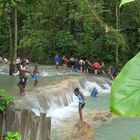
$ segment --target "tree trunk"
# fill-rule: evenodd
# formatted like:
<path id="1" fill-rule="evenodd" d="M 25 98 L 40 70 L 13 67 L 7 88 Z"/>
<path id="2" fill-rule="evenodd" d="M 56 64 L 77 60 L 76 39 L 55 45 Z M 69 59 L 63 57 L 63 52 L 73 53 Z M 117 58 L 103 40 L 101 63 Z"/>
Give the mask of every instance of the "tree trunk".
<path id="1" fill-rule="evenodd" d="M 15 6 L 15 30 L 14 43 L 14 61 L 17 57 L 17 8 Z"/>
<path id="2" fill-rule="evenodd" d="M 116 0 L 116 29 L 119 31 L 120 17 L 120 13 L 119 2 L 120 1 Z M 118 53 L 119 47 L 119 43 L 117 37 L 116 40 L 116 66 L 118 70 L 119 60 L 119 51 Z"/>
<path id="3" fill-rule="evenodd" d="M 9 32 L 10 44 L 10 60 L 9 71 L 9 75 L 13 75 L 11 74 L 15 71 L 15 67 L 13 61 L 13 47 L 14 49 L 13 44 L 13 39 L 12 28 L 12 24 L 9 20 L 8 24 L 9 28 Z"/>
<path id="4" fill-rule="evenodd" d="M 14 19 L 14 28 L 15 26 L 14 30 L 14 34 L 12 31 L 12 26 L 9 22 L 9 28 L 10 42 L 10 60 L 9 71 L 9 75 L 12 75 L 15 71 L 15 60 L 17 57 L 17 9 L 15 6 Z"/>

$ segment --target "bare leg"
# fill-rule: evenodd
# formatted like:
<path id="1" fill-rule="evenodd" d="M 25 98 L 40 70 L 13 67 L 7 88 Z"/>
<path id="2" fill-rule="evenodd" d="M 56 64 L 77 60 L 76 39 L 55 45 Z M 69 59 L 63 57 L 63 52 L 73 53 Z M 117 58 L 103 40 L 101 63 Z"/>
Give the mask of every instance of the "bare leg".
<path id="1" fill-rule="evenodd" d="M 36 80 L 34 80 L 34 85 L 32 86 L 37 87 L 37 85 L 38 81 Z"/>
<path id="2" fill-rule="evenodd" d="M 97 74 L 97 69 L 94 70 L 95 74 L 96 76 Z"/>
<path id="3" fill-rule="evenodd" d="M 87 68 L 86 71 L 88 73 L 89 73 Z"/>
<path id="4" fill-rule="evenodd" d="M 19 83 L 16 85 L 18 86 L 20 90 L 20 94 L 22 95 L 26 95 L 25 94 L 24 91 L 25 93 L 25 88 L 26 84 L 23 84 L 23 85 Z"/>
<path id="5" fill-rule="evenodd" d="M 110 74 L 111 79 L 114 80 L 114 79 L 113 75 Z"/>
<path id="6" fill-rule="evenodd" d="M 59 67 L 59 64 L 56 63 L 56 69 L 60 68 Z"/>
<path id="7" fill-rule="evenodd" d="M 106 74 L 104 70 L 102 70 L 102 73 L 105 77 Z"/>
<path id="8" fill-rule="evenodd" d="M 79 111 L 80 121 L 83 121 L 83 117 L 82 112 L 83 107 L 81 106 L 79 106 Z"/>
<path id="9" fill-rule="evenodd" d="M 80 70 L 82 74 L 82 70 L 83 70 L 81 66 L 80 69 Z"/>

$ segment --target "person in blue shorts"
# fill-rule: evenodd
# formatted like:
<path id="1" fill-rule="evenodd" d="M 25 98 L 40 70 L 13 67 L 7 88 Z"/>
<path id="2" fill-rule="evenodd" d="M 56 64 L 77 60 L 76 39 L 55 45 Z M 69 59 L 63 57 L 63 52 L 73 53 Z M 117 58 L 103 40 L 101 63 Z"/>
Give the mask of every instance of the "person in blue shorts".
<path id="1" fill-rule="evenodd" d="M 78 97 L 79 103 L 78 111 L 79 111 L 80 120 L 83 121 L 83 119 L 82 110 L 85 105 L 85 97 L 83 93 L 78 89 L 80 88 L 75 88 L 74 91 L 75 95 Z"/>
<path id="2" fill-rule="evenodd" d="M 36 64 L 34 65 L 33 74 L 33 79 L 34 83 L 33 86 L 36 87 L 37 87 L 38 79 L 38 72 L 39 74 L 38 69 L 38 65 Z"/>

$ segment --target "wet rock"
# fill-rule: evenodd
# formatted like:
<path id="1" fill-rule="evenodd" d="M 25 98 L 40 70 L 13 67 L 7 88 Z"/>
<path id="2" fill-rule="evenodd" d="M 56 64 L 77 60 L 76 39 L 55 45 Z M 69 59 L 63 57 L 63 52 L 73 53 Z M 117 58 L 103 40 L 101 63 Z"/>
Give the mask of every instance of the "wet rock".
<path id="1" fill-rule="evenodd" d="M 95 134 L 95 132 L 87 122 L 83 121 L 81 122 L 79 122 L 75 124 L 73 129 L 73 133 L 64 140 L 94 140 Z"/>
<path id="2" fill-rule="evenodd" d="M 112 114 L 108 111 L 100 111 L 102 112 L 96 111 L 98 112 L 94 112 L 93 116 L 93 120 L 96 121 L 105 122 L 111 119 L 112 118 Z"/>

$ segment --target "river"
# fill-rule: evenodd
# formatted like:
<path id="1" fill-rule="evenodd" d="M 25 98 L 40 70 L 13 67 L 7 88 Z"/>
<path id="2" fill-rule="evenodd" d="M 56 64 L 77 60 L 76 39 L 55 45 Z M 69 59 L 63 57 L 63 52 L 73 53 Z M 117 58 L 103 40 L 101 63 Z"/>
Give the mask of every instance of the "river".
<path id="1" fill-rule="evenodd" d="M 26 96 L 19 96 L 19 90 L 16 85 L 18 81 L 18 77 L 12 76 L 9 77 L 7 72 L 8 72 L 6 65 L 0 65 L 0 88 L 5 89 L 8 94 L 14 96 L 14 101 L 17 108 L 33 110 L 38 116 L 41 111 L 45 113 L 52 118 L 52 125 L 51 140 L 69 140 L 75 139 L 84 140 L 88 139 L 101 140 L 131 140 L 132 137 L 136 137 L 140 140 L 140 118 L 126 118 L 120 117 L 113 115 L 109 112 L 109 98 L 111 86 L 112 81 L 108 77 L 96 76 L 93 74 L 89 74 L 77 73 L 70 71 L 66 71 L 61 68 L 56 71 L 55 66 L 39 66 L 40 71 L 38 87 L 33 89 L 33 83 L 31 77 L 29 77 L 26 90 Z M 86 104 L 83 111 L 84 117 L 84 124 L 82 124 L 82 128 L 80 125 L 78 111 L 78 101 L 73 93 L 73 89 L 78 86 L 82 92 L 86 95 Z M 97 97 L 91 97 L 90 94 L 94 87 L 98 88 L 99 94 Z M 30 67 L 32 71 L 32 64 Z M 80 134 L 84 133 L 85 136 Z"/>

